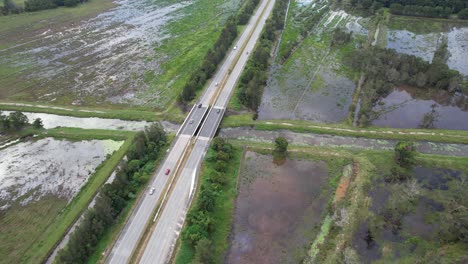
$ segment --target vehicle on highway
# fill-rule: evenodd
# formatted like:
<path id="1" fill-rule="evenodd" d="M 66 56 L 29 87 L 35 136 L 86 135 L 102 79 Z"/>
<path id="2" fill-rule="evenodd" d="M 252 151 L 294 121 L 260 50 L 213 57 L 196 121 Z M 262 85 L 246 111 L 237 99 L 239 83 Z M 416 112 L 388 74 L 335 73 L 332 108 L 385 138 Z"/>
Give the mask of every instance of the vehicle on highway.
<path id="1" fill-rule="evenodd" d="M 233 49 L 236 50 L 237 48 L 237 44 L 236 47 L 235 45 Z"/>
<path id="2" fill-rule="evenodd" d="M 215 84 L 216 88 L 219 84 L 217 81 Z"/>
<path id="3" fill-rule="evenodd" d="M 191 124 L 195 121 L 193 119 L 190 119 L 189 124 Z"/>
<path id="4" fill-rule="evenodd" d="M 154 193 L 155 189 L 156 188 L 151 188 L 150 193 L 149 191 L 149 195 L 152 195 Z"/>
<path id="5" fill-rule="evenodd" d="M 247 50 L 246 54 L 248 55 L 249 53 Z"/>
<path id="6" fill-rule="evenodd" d="M 170 170 L 168 167 L 165 172 L 165 175 L 169 175 L 170 171 Z"/>
<path id="7" fill-rule="evenodd" d="M 201 108 L 202 106 L 201 102 L 198 106 L 198 108 Z"/>
<path id="8" fill-rule="evenodd" d="M 220 113 L 220 109 L 218 109 L 217 108 L 216 113 Z"/>

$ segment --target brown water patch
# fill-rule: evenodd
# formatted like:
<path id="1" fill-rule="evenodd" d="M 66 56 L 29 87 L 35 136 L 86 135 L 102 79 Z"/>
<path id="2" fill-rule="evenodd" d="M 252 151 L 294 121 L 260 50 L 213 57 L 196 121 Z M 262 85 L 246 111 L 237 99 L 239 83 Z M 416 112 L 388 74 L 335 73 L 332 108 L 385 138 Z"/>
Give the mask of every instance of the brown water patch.
<path id="1" fill-rule="evenodd" d="M 386 97 L 379 100 L 373 110 L 379 113 L 379 117 L 371 123 L 374 125 L 385 127 L 404 128 L 416 128 L 421 125 L 424 115 L 429 114 L 434 107 L 436 117 L 434 124 L 434 128 L 463 130 L 468 130 L 468 122 L 461 122 L 461 120 L 468 120 L 468 96 L 458 93 L 452 95 L 445 91 L 434 91 L 419 89 L 412 87 L 397 87 Z"/>
<path id="2" fill-rule="evenodd" d="M 326 204 L 326 192 L 322 190 L 328 175 L 326 162 L 316 161 L 296 160 L 286 159 L 285 163 L 280 166 L 274 165 L 272 156 L 259 154 L 247 151 L 241 173 L 241 181 L 236 205 L 233 228 L 231 236 L 231 245 L 226 259 L 226 263 L 298 263 L 305 255 L 307 248 L 314 236 L 314 226 L 319 224 Z"/>

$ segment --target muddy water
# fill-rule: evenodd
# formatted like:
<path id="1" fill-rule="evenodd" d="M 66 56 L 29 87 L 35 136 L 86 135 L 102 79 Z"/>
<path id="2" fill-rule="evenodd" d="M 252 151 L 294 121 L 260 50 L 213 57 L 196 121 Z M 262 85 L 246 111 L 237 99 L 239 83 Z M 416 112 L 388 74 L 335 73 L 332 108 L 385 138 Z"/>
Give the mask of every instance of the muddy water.
<path id="1" fill-rule="evenodd" d="M 59 140 L 51 138 L 46 138 L 35 141 L 23 142 L 7 148 L 0 151 L 0 209 L 6 209 L 12 201 L 19 201 L 22 205 L 38 200 L 46 195 L 53 195 L 70 201 L 83 185 L 91 174 L 100 163 L 105 160 L 106 155 L 110 154 L 119 148 L 123 142 L 119 141 L 105 140 L 97 140 L 73 142 L 65 140 Z"/>
<path id="2" fill-rule="evenodd" d="M 387 48 L 394 49 L 398 52 L 401 53 L 412 55 L 422 58 L 426 61 L 431 62 L 432 60 L 438 44 L 438 42 L 442 35 L 441 33 L 431 33 L 422 35 L 416 34 L 410 31 L 406 30 L 388 30 L 387 35 Z"/>
<path id="3" fill-rule="evenodd" d="M 131 121 L 116 119 L 94 118 L 82 118 L 49 114 L 41 113 L 37 113 L 23 112 L 28 118 L 30 122 L 37 118 L 41 118 L 44 124 L 44 128 L 67 127 L 74 127 L 86 129 L 96 129 L 119 130 L 138 131 L 142 130 L 147 126 L 151 125 L 151 122 L 141 121 Z M 176 132 L 179 127 L 179 125 L 165 121 L 160 122 L 163 126 L 166 132 Z M 2 111 L 3 114 L 6 115 L 12 111 Z"/>
<path id="4" fill-rule="evenodd" d="M 314 71 L 306 73 L 300 71 L 303 62 L 296 61 L 291 70 L 287 73 L 280 69 L 275 70 L 267 86 L 264 91 L 261 104 L 258 110 L 258 117 L 260 120 L 283 119 L 295 119 L 308 120 L 320 122 L 338 122 L 346 118 L 354 89 L 355 85 L 351 80 L 337 75 L 331 71 L 318 69 L 317 75 Z M 313 85 L 319 85 L 318 89 L 312 89 Z M 313 84 L 315 80 L 318 84 Z"/>
<path id="5" fill-rule="evenodd" d="M 250 151 L 246 153 L 240 177 L 240 187 L 237 199 L 229 252 L 226 258 L 226 263 L 299 263 L 304 255 L 313 237 L 313 226 L 320 223 L 322 213 L 326 205 L 326 198 L 322 190 L 323 185 L 327 183 L 327 165 L 323 162 L 299 160 L 287 160 L 282 166 L 277 166 L 272 163 L 272 157 L 255 153 Z"/>
<path id="6" fill-rule="evenodd" d="M 333 147 L 345 148 L 353 150 L 364 150 L 362 149 L 392 151 L 397 141 L 395 140 L 386 140 L 339 136 L 308 133 L 298 133 L 286 130 L 268 131 L 255 130 L 255 129 L 243 127 L 240 128 L 228 128 L 222 129 L 219 133 L 220 137 L 245 140 L 257 142 L 266 142 L 271 143 L 276 138 L 280 136 L 286 138 L 290 144 L 305 146 L 310 146 Z M 427 154 L 433 154 L 455 156 L 468 156 L 468 145 L 460 144 L 448 144 L 428 142 L 417 142 L 416 147 L 419 152 Z"/>
<path id="7" fill-rule="evenodd" d="M 404 128 L 417 128 L 421 123 L 425 114 L 431 112 L 431 106 L 436 105 L 435 110 L 437 114 L 437 118 L 434 124 L 434 128 L 462 130 L 468 130 L 468 96 L 460 94 L 451 95 L 445 91 L 441 91 L 429 93 L 420 89 L 408 87 L 397 87 L 388 96 L 379 100 L 373 110 L 380 113 L 379 117 L 371 123 L 374 125 L 385 127 Z"/>
<path id="8" fill-rule="evenodd" d="M 437 31 L 435 28 L 433 32 L 413 32 L 411 29 L 411 23 L 407 23 L 406 29 L 389 29 L 387 33 L 387 48 L 395 49 L 397 51 L 401 53 L 417 56 L 429 62 L 433 59 L 436 48 L 440 45 L 443 38 L 447 38 L 447 43 L 448 57 L 447 64 L 450 68 L 458 71 L 468 77 L 468 60 L 466 54 L 468 54 L 468 28 L 466 24 L 459 25 L 441 24 L 437 25 L 438 29 Z"/>
<path id="9" fill-rule="evenodd" d="M 40 95 L 38 99 L 42 101 L 53 101 L 57 98 L 62 98 L 72 93 L 77 100 L 73 103 L 80 103 L 80 98 L 90 96 L 97 101 L 107 100 L 113 102 L 140 102 L 136 94 L 146 89 L 147 85 L 144 81 L 144 75 L 148 70 L 159 72 L 159 61 L 149 59 L 156 55 L 152 47 L 159 45 L 162 41 L 171 36 L 162 29 L 166 23 L 180 15 L 176 11 L 191 4 L 191 1 L 182 1 L 175 4 L 169 4 L 163 1 L 127 0 L 117 0 L 118 6 L 92 19 L 83 22 L 78 26 L 57 32 L 46 30 L 42 32 L 33 40 L 0 51 L 0 64 L 9 65 L 20 71 L 22 79 L 34 81 L 35 96 Z M 11 80 L 11 83 L 3 83 L 3 88 L 14 87 L 17 80 Z"/>

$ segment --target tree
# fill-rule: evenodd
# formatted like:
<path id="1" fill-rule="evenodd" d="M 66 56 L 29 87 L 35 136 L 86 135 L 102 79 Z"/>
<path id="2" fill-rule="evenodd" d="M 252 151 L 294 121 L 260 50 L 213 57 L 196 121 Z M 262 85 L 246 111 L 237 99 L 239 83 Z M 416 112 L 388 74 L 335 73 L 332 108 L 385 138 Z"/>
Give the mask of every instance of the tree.
<path id="1" fill-rule="evenodd" d="M 167 140 L 166 134 L 162 125 L 158 122 L 153 122 L 150 126 L 145 128 L 145 134 L 149 142 L 153 142 L 161 146 L 165 144 Z"/>
<path id="2" fill-rule="evenodd" d="M 201 238 L 196 245 L 195 250 L 194 263 L 205 264 L 213 263 L 213 256 L 212 243 L 209 239 L 205 238 Z"/>
<path id="3" fill-rule="evenodd" d="M 194 224 L 189 226 L 184 230 L 183 235 L 183 237 L 189 241 L 192 245 L 196 245 L 198 241 L 199 241 L 203 238 L 206 238 L 208 235 L 205 229 L 204 228 L 197 224 Z"/>
<path id="4" fill-rule="evenodd" d="M 277 137 L 275 140 L 275 152 L 284 153 L 288 152 L 287 151 L 288 144 L 287 140 L 283 137 Z"/>
<path id="5" fill-rule="evenodd" d="M 34 124 L 32 124 L 34 128 L 38 129 L 43 128 L 43 123 L 41 118 L 36 118 L 33 123 Z"/>
<path id="6" fill-rule="evenodd" d="M 18 111 L 16 111 L 11 113 L 10 113 L 8 118 L 10 122 L 11 127 L 16 130 L 20 130 L 25 126 L 29 124 L 29 121 L 27 117 L 22 113 Z"/>
<path id="7" fill-rule="evenodd" d="M 410 168 L 411 166 L 415 164 L 415 155 L 416 153 L 414 143 L 410 142 L 398 142 L 395 147 L 395 159 L 396 163 L 402 167 L 406 168 Z"/>
<path id="8" fill-rule="evenodd" d="M 458 13 L 458 18 L 463 19 L 468 19 L 468 8 L 466 8 L 462 10 Z"/>

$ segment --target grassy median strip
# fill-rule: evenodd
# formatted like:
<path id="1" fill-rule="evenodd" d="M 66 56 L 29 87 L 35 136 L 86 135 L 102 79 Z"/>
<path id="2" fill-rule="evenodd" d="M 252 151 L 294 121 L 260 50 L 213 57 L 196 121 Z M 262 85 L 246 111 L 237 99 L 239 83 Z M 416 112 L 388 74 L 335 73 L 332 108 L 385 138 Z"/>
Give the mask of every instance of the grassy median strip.
<path id="1" fill-rule="evenodd" d="M 210 249 L 210 259 L 214 263 L 221 263 L 228 246 L 228 237 L 231 229 L 236 191 L 237 177 L 242 155 L 242 150 L 238 147 L 233 147 L 228 143 L 229 147 L 215 147 L 219 139 L 215 139 L 207 154 L 201 169 L 197 195 L 194 200 L 193 205 L 187 216 L 186 224 L 181 233 L 179 250 L 176 252 L 175 262 L 179 264 L 186 263 L 192 263 L 196 260 L 203 262 L 203 257 L 201 251 L 207 247 Z M 205 210 L 207 198 L 209 196 L 213 197 L 214 208 L 210 210 Z M 208 219 L 207 231 L 203 230 L 202 219 Z M 229 161 L 221 160 L 226 158 L 226 152 L 230 156 Z M 213 196 L 210 195 L 214 192 Z"/>
<path id="2" fill-rule="evenodd" d="M 132 144 L 134 134 L 130 134 L 121 147 L 111 156 L 98 166 L 94 173 L 89 178 L 89 179 L 79 192 L 73 199 L 55 218 L 42 234 L 36 243 L 23 255 L 22 262 L 27 263 L 34 263 L 44 261 L 51 252 L 55 245 L 60 242 L 60 241 L 66 232 L 87 207 L 99 189 L 105 182 L 115 169 L 125 155 Z M 78 139 L 81 137 L 76 137 L 70 136 L 74 139 Z M 65 139 L 67 137 L 63 134 L 62 134 Z M 82 137 L 85 133 L 81 133 Z"/>
<path id="3" fill-rule="evenodd" d="M 222 122 L 221 127 L 225 128 L 230 127 L 234 127 L 249 126 L 254 127 L 259 130 L 277 130 L 284 129 L 296 132 L 304 133 L 330 134 L 334 135 L 381 139 L 392 139 L 410 141 L 426 141 L 446 143 L 451 143 L 468 144 L 468 131 L 433 129 L 403 129 L 375 127 L 358 128 L 343 124 L 331 124 L 317 123 L 309 121 L 295 120 L 266 120 L 258 121 L 252 120 L 252 114 L 244 114 L 242 115 L 236 115 L 225 117 Z"/>

